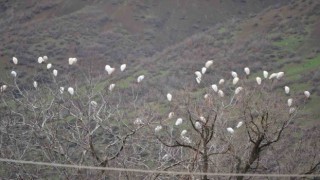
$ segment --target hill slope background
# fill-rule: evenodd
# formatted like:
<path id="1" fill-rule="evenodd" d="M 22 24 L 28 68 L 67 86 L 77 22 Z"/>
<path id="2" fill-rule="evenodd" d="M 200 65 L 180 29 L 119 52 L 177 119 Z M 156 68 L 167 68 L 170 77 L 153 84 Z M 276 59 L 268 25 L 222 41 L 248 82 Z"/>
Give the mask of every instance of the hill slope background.
<path id="1" fill-rule="evenodd" d="M 147 69 L 151 75 L 150 82 L 171 82 L 167 88 L 177 88 L 179 83 L 195 80 L 185 73 L 195 71 L 195 67 L 201 68 L 199 63 L 209 59 L 215 60 L 215 64 L 218 68 L 214 75 L 215 80 L 223 76 L 228 76 L 229 70 L 242 71 L 245 66 L 249 66 L 256 74 L 263 69 L 271 71 L 286 70 L 287 81 L 283 83 L 292 86 L 295 90 L 309 89 L 314 95 L 309 107 L 315 119 L 319 117 L 318 106 L 320 90 L 319 82 L 320 78 L 319 68 L 320 64 L 319 47 L 320 32 L 319 3 L 311 0 L 291 1 L 235 1 L 201 0 L 196 3 L 192 1 L 113 1 L 87 1 L 83 0 L 63 1 L 34 1 L 30 0 L 21 2 L 5 1 L 0 3 L 1 13 L 0 70 L 0 75 L 6 80 L 9 75 L 8 69 L 12 68 L 10 60 L 12 56 L 17 56 L 24 67 L 18 70 L 21 79 L 41 78 L 27 76 L 28 72 L 35 72 L 34 68 L 37 57 L 47 55 L 49 59 L 60 72 L 73 70 L 68 68 L 66 62 L 68 57 L 73 56 L 78 57 L 81 66 L 85 68 L 89 65 L 95 69 L 95 75 L 103 74 L 105 64 L 114 64 L 127 63 L 129 67 L 133 67 L 131 74 Z M 132 78 L 124 79 L 121 87 L 125 87 Z M 49 78 L 41 77 L 44 82 L 50 82 Z M 46 69 L 38 69 L 41 73 Z"/>

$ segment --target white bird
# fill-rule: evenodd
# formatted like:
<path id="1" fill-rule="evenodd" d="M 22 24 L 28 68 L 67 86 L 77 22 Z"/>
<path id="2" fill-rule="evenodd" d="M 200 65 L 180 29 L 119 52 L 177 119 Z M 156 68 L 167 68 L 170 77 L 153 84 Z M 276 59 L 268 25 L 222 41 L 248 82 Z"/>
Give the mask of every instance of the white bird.
<path id="1" fill-rule="evenodd" d="M 0 92 L 4 92 L 7 88 L 7 85 L 2 85 L 0 88 Z"/>
<path id="2" fill-rule="evenodd" d="M 42 61 L 47 61 L 48 59 L 49 58 L 45 55 L 45 57 L 44 55 L 42 59 L 44 60 Z"/>
<path id="3" fill-rule="evenodd" d="M 287 101 L 288 106 L 291 107 L 293 100 L 292 98 L 289 98 Z"/>
<path id="4" fill-rule="evenodd" d="M 224 79 L 220 79 L 219 81 L 219 85 L 223 84 L 225 81 Z"/>
<path id="5" fill-rule="evenodd" d="M 111 75 L 115 70 L 115 68 L 113 68 L 109 65 L 106 65 L 105 67 L 105 71 L 107 71 L 108 75 Z"/>
<path id="6" fill-rule="evenodd" d="M 16 75 L 18 74 L 14 71 L 11 71 L 11 75 L 14 77 L 18 76 Z"/>
<path id="7" fill-rule="evenodd" d="M 219 89 L 218 94 L 220 97 L 224 97 L 224 93 L 221 89 L 220 91 Z"/>
<path id="8" fill-rule="evenodd" d="M 181 136 L 185 136 L 187 132 L 187 130 L 183 130 L 181 133 Z"/>
<path id="9" fill-rule="evenodd" d="M 276 77 L 277 79 L 281 79 L 284 75 L 284 72 L 278 72 Z"/>
<path id="10" fill-rule="evenodd" d="M 234 133 L 234 132 L 233 128 L 229 127 L 228 126 L 227 131 L 232 134 Z"/>
<path id="11" fill-rule="evenodd" d="M 135 125 L 143 125 L 144 124 L 142 120 L 143 119 L 137 118 L 136 119 L 134 122 Z"/>
<path id="12" fill-rule="evenodd" d="M 251 74 L 250 73 L 250 70 L 247 66 L 246 68 L 245 66 L 244 71 L 246 74 L 247 75 Z"/>
<path id="13" fill-rule="evenodd" d="M 216 92 L 218 91 L 218 88 L 216 84 L 214 84 L 211 86 L 215 93 Z"/>
<path id="14" fill-rule="evenodd" d="M 183 141 L 186 143 L 190 144 L 192 142 L 189 137 L 182 136 Z"/>
<path id="15" fill-rule="evenodd" d="M 64 87 L 61 87 L 59 88 L 60 94 L 63 94 L 64 90 Z"/>
<path id="16" fill-rule="evenodd" d="M 263 74 L 264 78 L 268 78 L 268 72 L 267 71 L 263 71 Z"/>
<path id="17" fill-rule="evenodd" d="M 44 63 L 44 61 L 43 57 L 38 57 L 38 62 L 40 65 L 43 61 Z"/>
<path id="18" fill-rule="evenodd" d="M 237 124 L 236 128 L 240 128 L 243 124 L 243 122 L 241 121 Z"/>
<path id="19" fill-rule="evenodd" d="M 168 115 L 169 120 L 170 119 L 174 116 L 174 112 L 170 112 Z"/>
<path id="20" fill-rule="evenodd" d="M 13 57 L 12 60 L 15 65 L 18 64 L 18 59 L 15 57 Z"/>
<path id="21" fill-rule="evenodd" d="M 310 92 L 308 91 L 304 91 L 304 96 L 305 94 L 306 98 L 309 98 L 310 96 Z"/>
<path id="22" fill-rule="evenodd" d="M 201 71 L 203 75 L 204 73 L 205 75 L 205 73 L 207 69 L 206 67 L 202 67 Z"/>
<path id="23" fill-rule="evenodd" d="M 204 97 L 204 99 L 207 99 L 209 96 L 209 94 L 205 94 Z"/>
<path id="24" fill-rule="evenodd" d="M 256 81 L 258 85 L 262 85 L 261 84 L 262 79 L 260 77 L 256 77 Z"/>
<path id="25" fill-rule="evenodd" d="M 182 124 L 183 120 L 182 118 L 178 118 L 176 121 L 175 125 L 177 126 L 181 124 Z"/>
<path id="26" fill-rule="evenodd" d="M 68 59 L 69 65 L 72 65 L 76 63 L 77 62 L 77 58 L 72 58 L 72 57 Z"/>
<path id="27" fill-rule="evenodd" d="M 53 71 L 53 75 L 56 76 L 58 75 L 58 72 L 55 68 Z"/>
<path id="28" fill-rule="evenodd" d="M 33 84 L 34 88 L 37 88 L 38 86 L 38 85 L 37 81 L 34 81 Z"/>
<path id="29" fill-rule="evenodd" d="M 169 154 L 165 154 L 162 158 L 162 160 L 167 161 L 170 159 L 170 155 Z"/>
<path id="30" fill-rule="evenodd" d="M 236 77 L 233 79 L 233 85 L 236 85 L 238 83 L 239 79 L 240 78 Z"/>
<path id="31" fill-rule="evenodd" d="M 139 77 L 138 75 L 137 82 L 139 83 L 143 80 L 145 76 L 144 75 L 140 75 Z"/>
<path id="32" fill-rule="evenodd" d="M 52 66 L 52 64 L 50 63 L 48 64 L 47 65 L 47 69 L 50 69 Z"/>
<path id="33" fill-rule="evenodd" d="M 241 90 L 242 92 L 243 88 L 241 87 L 237 87 L 235 90 L 235 95 L 239 94 Z"/>
<path id="34" fill-rule="evenodd" d="M 110 84 L 109 87 L 109 91 L 112 91 L 114 89 L 115 85 L 116 84 Z"/>
<path id="35" fill-rule="evenodd" d="M 296 109 L 292 107 L 289 109 L 289 114 L 293 114 L 294 113 Z"/>
<path id="36" fill-rule="evenodd" d="M 233 78 L 234 78 L 238 77 L 237 73 L 234 71 L 232 71 L 231 74 Z"/>
<path id="37" fill-rule="evenodd" d="M 69 94 L 72 95 L 74 94 L 74 89 L 71 87 L 69 87 L 68 90 Z"/>
<path id="38" fill-rule="evenodd" d="M 201 81 L 201 77 L 196 77 L 196 81 L 199 85 Z"/>
<path id="39" fill-rule="evenodd" d="M 161 124 L 160 126 L 159 124 L 157 127 L 156 125 L 155 132 L 159 132 L 162 128 Z"/>
<path id="40" fill-rule="evenodd" d="M 208 68 L 213 64 L 213 60 L 209 60 L 205 63 L 205 67 Z"/>
<path id="41" fill-rule="evenodd" d="M 289 94 L 290 90 L 291 89 L 287 86 L 285 86 L 284 89 L 286 94 Z"/>
<path id="42" fill-rule="evenodd" d="M 205 123 L 206 123 L 206 119 L 202 116 L 199 117 L 202 122 Z"/>
<path id="43" fill-rule="evenodd" d="M 90 103 L 93 108 L 96 108 L 97 106 L 97 102 L 95 101 L 91 101 Z"/>
<path id="44" fill-rule="evenodd" d="M 120 67 L 120 70 L 123 71 L 126 69 L 126 64 L 122 64 Z"/>
<path id="45" fill-rule="evenodd" d="M 195 125 L 196 129 L 201 129 L 202 126 L 200 122 L 196 121 L 198 122 L 195 122 Z"/>
<path id="46" fill-rule="evenodd" d="M 172 100 L 172 96 L 169 92 L 167 95 L 167 100 L 170 101 Z"/>
<path id="47" fill-rule="evenodd" d="M 200 78 L 201 80 L 202 75 L 200 71 L 196 71 L 195 74 L 197 77 L 198 78 Z"/>
<path id="48" fill-rule="evenodd" d="M 273 79 L 273 78 L 277 77 L 278 73 L 272 73 L 269 77 L 269 79 Z"/>

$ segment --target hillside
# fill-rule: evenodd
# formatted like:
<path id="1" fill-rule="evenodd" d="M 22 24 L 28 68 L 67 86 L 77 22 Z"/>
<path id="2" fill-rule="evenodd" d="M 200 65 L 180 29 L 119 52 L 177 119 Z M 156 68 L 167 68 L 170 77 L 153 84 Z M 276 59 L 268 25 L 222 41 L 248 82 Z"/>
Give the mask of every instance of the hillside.
<path id="1" fill-rule="evenodd" d="M 7 63 L 12 56 L 17 56 L 29 69 L 39 56 L 47 55 L 60 69 L 65 69 L 64 65 L 68 56 L 75 56 L 82 60 L 83 66 L 89 61 L 94 63 L 97 68 L 106 63 L 125 62 L 132 65 L 139 64 L 139 59 L 151 56 L 155 53 L 186 38 L 191 35 L 208 29 L 217 23 L 233 17 L 247 17 L 273 5 L 279 6 L 287 1 L 279 2 L 275 0 L 265 1 L 261 0 L 257 1 L 211 0 L 201 0 L 196 3 L 192 1 L 173 1 L 169 0 L 159 1 L 144 0 L 124 1 L 117 1 L 113 0 L 105 1 L 97 0 L 93 1 L 79 0 L 64 1 L 60 0 L 54 1 L 43 0 L 39 1 L 30 0 L 18 2 L 6 1 L 0 2 L 0 31 L 2 35 L 0 41 L 0 63 Z"/>
<path id="2" fill-rule="evenodd" d="M 314 118 L 318 124 L 318 118 L 320 115 L 317 107 L 320 102 L 320 44 L 317 42 L 320 38 L 319 30 L 320 20 L 320 6 L 319 2 L 311 1 L 295 1 L 288 5 L 277 8 L 269 8 L 260 13 L 245 20 L 234 19 L 217 25 L 204 32 L 194 35 L 175 45 L 165 49 L 163 52 L 157 54 L 148 60 L 146 60 L 145 69 L 150 69 L 151 78 L 150 82 L 157 82 L 157 84 L 169 84 L 168 89 L 183 88 L 183 82 L 195 82 L 194 74 L 185 72 L 194 72 L 201 69 L 205 60 L 212 59 L 215 61 L 213 70 L 208 72 L 209 79 L 205 82 L 211 83 L 216 82 L 221 78 L 231 79 L 230 69 L 242 74 L 244 67 L 249 66 L 255 76 L 262 76 L 262 71 L 265 70 L 272 72 L 282 71 L 287 72 L 285 81 L 281 82 L 278 88 L 282 89 L 284 85 L 289 85 L 294 90 L 303 92 L 304 89 L 309 89 L 313 95 L 312 101 L 307 105 L 313 120 Z"/>

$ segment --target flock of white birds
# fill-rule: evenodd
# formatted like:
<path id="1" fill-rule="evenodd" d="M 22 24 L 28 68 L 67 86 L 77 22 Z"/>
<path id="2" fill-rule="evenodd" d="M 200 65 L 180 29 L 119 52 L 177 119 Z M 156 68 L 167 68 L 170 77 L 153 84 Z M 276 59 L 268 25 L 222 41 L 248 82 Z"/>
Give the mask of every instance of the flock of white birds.
<path id="1" fill-rule="evenodd" d="M 213 60 L 210 60 L 205 63 L 205 66 L 201 68 L 201 71 L 195 71 L 196 78 L 195 78 L 197 83 L 200 84 L 203 77 L 213 63 Z M 263 71 L 263 78 L 271 80 L 275 79 L 279 80 L 284 77 L 284 72 L 272 73 L 269 77 L 269 75 L 268 71 Z M 219 97 L 223 98 L 224 94 L 223 90 L 219 88 L 217 84 L 212 84 L 211 87 L 215 93 L 217 93 Z M 232 84 L 235 85 L 240 81 L 240 78 L 238 77 L 238 73 L 234 71 L 231 71 L 232 80 Z M 188 131 L 184 129 L 181 133 L 181 139 L 186 143 L 192 143 L 191 139 L 186 136 L 187 132 Z M 195 129 L 201 129 L 202 127 L 202 123 L 205 124 L 206 122 L 205 118 L 201 116 L 200 121 L 196 121 L 194 125 Z M 289 114 L 291 114 L 295 111 L 295 107 L 291 107 L 293 102 L 293 98 L 289 98 L 287 103 L 290 109 L 289 110 Z M 239 86 L 239 87 L 235 87 L 234 94 L 237 95 L 245 88 Z M 175 125 L 177 126 L 181 125 L 183 123 L 183 119 L 180 117 L 176 119 Z M 250 75 L 250 68 L 245 66 L 244 71 L 245 75 L 248 76 Z M 231 134 L 235 133 L 235 129 L 231 127 L 227 127 L 226 130 Z M 257 84 L 260 85 L 262 84 L 262 78 L 260 77 L 256 77 L 255 79 Z M 285 94 L 289 95 L 291 89 L 287 86 L 284 87 L 285 91 Z M 239 121 L 236 126 L 235 128 L 237 129 L 241 127 L 244 123 L 243 121 Z M 161 125 L 157 125 L 159 126 L 156 126 L 155 131 L 157 133 L 163 129 Z M 167 95 L 167 99 L 170 103 L 172 100 L 172 94 L 168 93 Z M 310 98 L 310 92 L 308 91 L 304 91 L 304 94 L 306 98 Z M 220 85 L 224 84 L 225 80 L 224 79 L 220 79 L 218 83 Z M 173 118 L 174 112 L 170 112 L 168 116 L 169 119 Z M 205 93 L 204 98 L 208 98 L 211 94 L 206 94 Z"/>
<path id="2" fill-rule="evenodd" d="M 210 60 L 205 63 L 205 66 L 201 68 L 201 71 L 195 71 L 196 78 L 196 82 L 200 85 L 203 76 L 207 71 L 213 63 L 213 60 Z M 263 78 L 271 80 L 275 79 L 279 80 L 284 76 L 284 72 L 272 73 L 269 77 L 269 73 L 267 71 L 263 71 Z M 215 93 L 217 93 L 219 97 L 223 98 L 225 96 L 223 90 L 219 88 L 217 84 L 212 84 L 211 87 Z M 237 85 L 240 80 L 236 71 L 231 71 L 232 81 L 232 85 Z M 206 123 L 206 119 L 204 117 L 200 117 L 200 121 L 196 121 L 194 125 L 197 129 L 202 129 L 202 123 Z M 191 139 L 186 136 L 188 130 L 182 130 L 181 135 L 182 140 L 187 143 L 191 143 Z M 289 108 L 289 113 L 292 114 L 296 109 L 292 107 L 294 99 L 290 98 L 286 101 Z M 109 66 L 111 65 L 106 65 L 105 70 L 109 76 L 110 75 L 115 72 L 116 68 Z M 41 64 L 48 61 L 48 56 L 38 57 L 38 63 Z M 69 65 L 73 65 L 77 63 L 77 58 L 71 56 L 68 60 Z M 234 92 L 236 96 L 238 94 L 245 88 L 241 87 L 236 87 Z M 175 125 L 178 126 L 183 123 L 183 119 L 180 117 L 176 119 Z M 74 95 L 75 91 L 73 87 L 68 87 L 67 91 L 70 95 Z M 0 87 L 0 92 L 4 92 L 9 87 L 5 84 Z M 244 70 L 245 75 L 248 76 L 250 75 L 250 71 L 249 67 L 245 67 Z M 137 83 L 141 83 L 145 76 L 141 75 L 137 77 Z M 290 89 L 288 86 L 284 86 L 285 94 L 290 95 Z M 262 77 L 256 77 L 256 81 L 258 85 L 262 84 Z M 158 132 L 162 130 L 162 125 L 157 125 L 154 132 Z M 167 99 L 170 103 L 172 101 L 173 95 L 169 93 L 167 95 Z M 226 129 L 229 133 L 233 134 L 235 131 L 231 126 Z M 18 59 L 14 56 L 12 59 L 13 64 L 18 65 Z M 143 124 L 141 119 L 137 118 L 133 124 Z M 17 71 L 12 70 L 10 74 L 15 78 L 17 77 Z M 126 64 L 122 64 L 120 67 L 120 71 L 123 72 L 126 68 Z M 54 69 L 52 70 L 53 76 L 57 77 L 58 73 L 58 70 Z M 303 91 L 306 98 L 310 97 L 310 91 Z M 109 84 L 109 91 L 113 91 L 115 84 Z M 170 112 L 168 116 L 169 119 L 173 118 L 175 112 Z M 47 63 L 47 68 L 48 70 L 53 67 L 52 63 Z M 220 85 L 225 83 L 225 79 L 220 79 L 218 83 Z M 240 128 L 243 124 L 241 120 L 236 126 L 236 128 Z M 38 84 L 35 80 L 33 83 L 34 88 L 38 88 Z M 59 90 L 62 95 L 65 88 L 61 86 Z M 91 106 L 97 106 L 97 102 L 91 102 Z M 206 94 L 203 98 L 208 98 L 210 94 Z"/>

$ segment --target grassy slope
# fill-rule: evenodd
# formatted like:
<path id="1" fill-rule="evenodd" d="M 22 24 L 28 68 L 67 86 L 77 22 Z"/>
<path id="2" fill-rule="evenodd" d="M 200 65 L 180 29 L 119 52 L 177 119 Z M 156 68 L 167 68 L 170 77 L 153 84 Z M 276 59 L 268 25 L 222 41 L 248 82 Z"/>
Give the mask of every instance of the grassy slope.
<path id="1" fill-rule="evenodd" d="M 166 84 L 166 90 L 177 88 L 183 88 L 178 86 L 180 82 L 194 82 L 194 71 L 200 70 L 206 60 L 211 59 L 215 59 L 215 65 L 207 74 L 208 79 L 204 79 L 208 83 L 213 83 L 218 81 L 222 77 L 230 79 L 230 70 L 235 70 L 242 73 L 244 66 L 249 66 L 254 75 L 262 76 L 261 71 L 265 69 L 271 72 L 285 71 L 285 81 L 281 82 L 280 90 L 285 85 L 289 85 L 292 91 L 302 95 L 304 90 L 309 90 L 312 94 L 311 100 L 306 107 L 311 119 L 315 120 L 308 125 L 319 124 L 320 86 L 319 81 L 320 57 L 319 44 L 314 43 L 316 39 L 320 39 L 318 29 L 320 21 L 319 7 L 320 3 L 313 1 L 295 1 L 289 5 L 279 8 L 271 8 L 253 17 L 243 21 L 234 20 L 214 27 L 203 33 L 198 34 L 186 39 L 180 43 L 168 48 L 151 58 L 152 65 L 148 65 L 151 72 L 156 72 L 151 81 L 160 84 Z"/>

